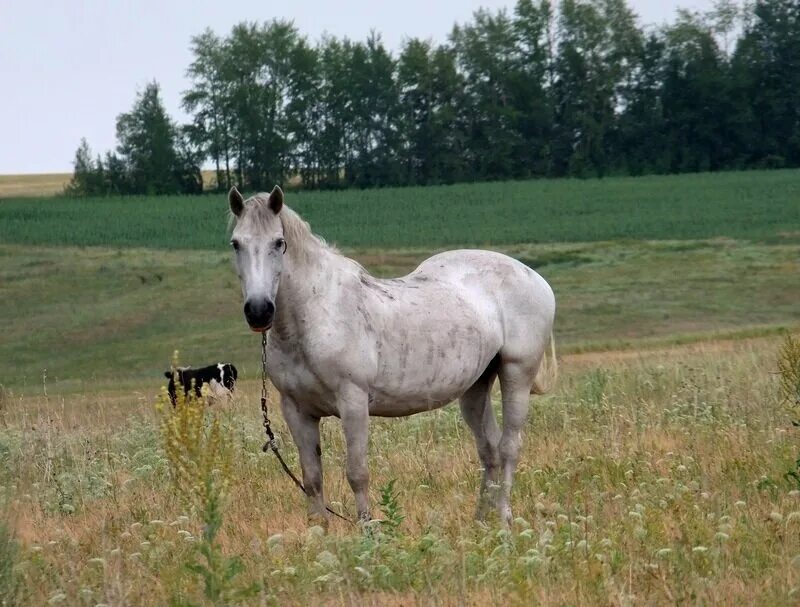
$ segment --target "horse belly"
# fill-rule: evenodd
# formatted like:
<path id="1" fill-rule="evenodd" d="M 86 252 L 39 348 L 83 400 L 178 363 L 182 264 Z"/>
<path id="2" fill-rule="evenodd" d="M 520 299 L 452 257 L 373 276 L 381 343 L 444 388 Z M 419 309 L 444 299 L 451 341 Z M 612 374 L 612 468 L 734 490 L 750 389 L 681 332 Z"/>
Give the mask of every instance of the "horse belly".
<path id="1" fill-rule="evenodd" d="M 378 416 L 402 416 L 434 409 L 443 406 L 459 397 L 475 383 L 494 357 L 500 346 L 498 340 L 487 334 L 486 328 L 475 324 L 458 324 L 434 338 L 439 332 L 432 327 L 405 331 L 402 339 L 392 346 L 384 344 L 381 349 L 376 380 L 370 391 L 370 414 Z"/>

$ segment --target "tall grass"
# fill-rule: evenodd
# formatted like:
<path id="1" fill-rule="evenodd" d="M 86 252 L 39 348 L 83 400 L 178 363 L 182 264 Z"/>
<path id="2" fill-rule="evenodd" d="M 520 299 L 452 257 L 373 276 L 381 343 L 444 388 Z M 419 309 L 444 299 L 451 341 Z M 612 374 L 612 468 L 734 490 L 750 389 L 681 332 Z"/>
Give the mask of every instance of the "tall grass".
<path id="1" fill-rule="evenodd" d="M 219 544 L 219 535 L 223 528 L 228 486 L 230 482 L 232 453 L 232 437 L 219 409 L 206 407 L 205 396 L 196 397 L 191 389 L 185 396 L 179 389 L 173 405 L 164 388 L 155 407 L 162 413 L 161 434 L 162 444 L 170 469 L 172 485 L 189 511 L 202 523 L 202 532 L 197 545 L 197 554 L 191 555 L 185 565 L 185 572 L 202 581 L 203 593 L 191 587 L 171 598 L 173 604 L 193 605 L 198 595 L 210 605 L 219 606 L 234 604 L 258 594 L 261 586 L 255 582 L 242 586 L 237 584 L 238 578 L 244 567 L 239 556 L 226 557 Z M 173 373 L 177 365 L 177 351 L 173 360 Z"/>
<path id="2" fill-rule="evenodd" d="M 270 457 L 261 453 L 257 384 L 242 382 L 233 412 L 225 412 L 232 465 L 223 525 L 215 539 L 223 553 L 241 555 L 240 584 L 260 588 L 245 604 L 412 604 L 434 600 L 441 605 L 500 604 L 796 604 L 800 591 L 800 491 L 783 474 L 793 461 L 800 437 L 786 417 L 775 371 L 778 339 L 672 349 L 652 354 L 568 359 L 557 392 L 533 402 L 512 500 L 516 517 L 510 532 L 472 522 L 480 466 L 471 437 L 455 406 L 401 420 L 372 420 L 370 452 L 373 508 L 388 522 L 366 535 L 334 521 L 328 532 L 307 524 L 303 499 Z M 10 500 L 18 547 L 15 569 L 22 585 L 17 604 L 167 604 L 175 596 L 190 596 L 184 564 L 196 556 L 204 527 L 175 492 L 152 404 L 131 399 L 116 404 L 103 395 L 86 394 L 89 401 L 75 406 L 41 399 L 13 400 L 6 429 L 0 429 L 2 463 L 9 472 L 1 483 Z M 338 420 L 325 420 L 321 429 L 326 492 L 334 507 L 353 508 L 343 468 L 344 444 Z M 57 508 L 58 475 L 72 477 L 72 512 Z M 296 452 L 288 443 L 284 451 L 296 468 Z M 287 431 L 276 412 L 275 427 L 288 440 Z"/>
<path id="3" fill-rule="evenodd" d="M 793 427 L 800 428 L 800 339 L 794 337 L 790 334 L 786 334 L 778 356 L 778 366 L 780 394 L 788 409 Z M 795 482 L 800 490 L 800 445 L 798 445 L 795 462 L 791 469 L 786 472 L 786 478 Z"/>
<path id="4" fill-rule="evenodd" d="M 758 240 L 774 240 L 784 233 L 796 239 L 800 226 L 800 172 L 789 170 L 633 178 L 613 178 L 593 181 L 553 180 L 467 184 L 419 188 L 392 188 L 362 191 L 289 193 L 286 200 L 309 221 L 315 231 L 336 244 L 349 247 L 430 247 L 572 241 L 581 242 L 620 239 L 689 239 L 721 236 Z M 88 199 L 21 199 L 0 201 L 0 242 L 48 245 L 98 245 L 128 247 L 219 249 L 228 247 L 225 231 L 227 208 L 224 194 L 195 197 Z"/>
<path id="5" fill-rule="evenodd" d="M 18 597 L 19 587 L 18 574 L 16 570 L 19 548 L 10 531 L 5 521 L 0 518 L 0 607 L 13 607 L 16 603 Z"/>

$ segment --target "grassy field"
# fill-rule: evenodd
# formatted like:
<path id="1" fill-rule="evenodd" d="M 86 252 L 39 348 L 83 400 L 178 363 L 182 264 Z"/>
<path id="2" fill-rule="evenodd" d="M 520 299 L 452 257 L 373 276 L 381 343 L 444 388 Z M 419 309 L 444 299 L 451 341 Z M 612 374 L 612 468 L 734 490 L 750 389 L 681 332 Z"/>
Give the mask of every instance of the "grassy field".
<path id="1" fill-rule="evenodd" d="M 5 362 L 1 383 L 13 388 L 40 386 L 45 371 L 52 390 L 82 390 L 98 381 L 145 380 L 159 377 L 177 347 L 189 363 L 232 358 L 246 375 L 253 373 L 258 344 L 242 319 L 240 291 L 229 252 L 90 248 L 42 248 L 0 244 L 0 323 L 4 328 L 0 357 Z M 800 322 L 800 244 L 769 245 L 728 240 L 708 240 L 513 246 L 502 249 L 540 271 L 554 287 L 558 303 L 556 332 L 560 349 L 567 351 L 634 346 L 643 339 L 675 341 L 680 338 L 710 338 L 717 334 L 764 333 Z M 375 251 L 357 250 L 350 253 L 378 275 L 400 275 L 412 269 L 430 250 Z"/>
<path id="2" fill-rule="evenodd" d="M 465 245 L 495 246 L 520 243 L 587 242 L 623 239 L 697 239 L 726 236 L 731 238 L 761 240 L 800 240 L 800 170 L 607 179 L 599 181 L 554 180 L 473 184 L 423 188 L 392 188 L 364 191 L 288 193 L 287 203 L 300 212 L 320 235 L 340 246 L 368 248 L 435 247 Z M 214 249 L 227 248 L 226 227 L 227 204 L 224 196 L 210 195 L 201 197 L 127 198 L 83 200 L 32 199 L 0 201 L 0 242 L 49 245 Z"/>
<path id="3" fill-rule="evenodd" d="M 800 482 L 786 473 L 799 470 L 800 432 L 779 394 L 776 358 L 784 330 L 800 330 L 800 172 L 787 171 L 633 179 L 486 184 L 440 188 L 286 195 L 319 231 L 379 276 L 402 275 L 433 252 L 456 243 L 485 246 L 508 253 L 541 272 L 554 287 L 558 303 L 556 334 L 563 372 L 555 393 L 533 400 L 513 501 L 517 518 L 511 531 L 472 522 L 480 468 L 471 437 L 455 406 L 406 419 L 373 421 L 370 448 L 374 513 L 384 520 L 365 534 L 337 521 L 327 531 L 308 525 L 302 498 L 270 456 L 262 455 L 257 399 L 258 341 L 243 323 L 239 290 L 225 236 L 225 201 L 221 197 L 82 201 L 61 199 L 0 200 L 0 605 L 307 604 L 354 605 L 463 605 L 796 604 L 800 597 Z M 226 487 L 216 540 L 204 541 L 210 516 L 174 486 L 174 444 L 159 432 L 166 415 L 153 406 L 174 348 L 186 364 L 232 359 L 243 373 L 234 404 L 208 410 L 220 421 L 220 439 L 198 451 L 196 466 L 218 470 L 205 477 Z M 345 478 L 343 440 L 337 420 L 323 421 L 327 496 L 336 508 L 353 513 L 353 498 Z M 215 579 L 227 594 L 212 600 L 200 572 L 201 547 L 213 546 Z M 274 423 L 287 444 L 289 435 L 275 406 Z M 298 470 L 293 444 L 283 450 Z"/>
<path id="4" fill-rule="evenodd" d="M 307 525 L 302 497 L 283 475 L 273 457 L 261 454 L 256 384 L 244 381 L 234 407 L 222 412 L 224 449 L 233 463 L 217 548 L 226 557 L 240 555 L 243 569 L 229 584 L 233 590 L 259 585 L 247 604 L 436 605 L 536 604 L 551 605 L 689 604 L 796 604 L 800 587 L 800 485 L 783 475 L 794 466 L 799 438 L 777 396 L 774 338 L 616 354 L 567 356 L 559 389 L 552 395 L 534 401 L 513 497 L 516 520 L 510 533 L 472 522 L 479 467 L 470 436 L 455 406 L 404 420 L 374 420 L 370 452 L 373 501 L 392 478 L 395 482 L 394 519 L 405 517 L 396 529 L 380 527 L 365 535 L 338 521 L 327 531 Z M 17 604 L 167 604 L 182 601 L 203 604 L 203 583 L 186 568 L 196 560 L 203 525 L 173 490 L 151 398 L 131 392 L 125 399 L 94 392 L 63 397 L 6 398 L 0 423 L 0 495 L 9 503 L 7 516 L 19 546 L 0 544 L 0 561 L 13 559 Z M 344 456 L 340 424 L 330 419 L 322 424 L 327 493 L 336 507 L 352 514 L 353 505 L 342 467 Z M 286 448 L 292 467 L 298 467 L 293 448 Z M 280 434 L 288 436 L 276 412 Z"/>

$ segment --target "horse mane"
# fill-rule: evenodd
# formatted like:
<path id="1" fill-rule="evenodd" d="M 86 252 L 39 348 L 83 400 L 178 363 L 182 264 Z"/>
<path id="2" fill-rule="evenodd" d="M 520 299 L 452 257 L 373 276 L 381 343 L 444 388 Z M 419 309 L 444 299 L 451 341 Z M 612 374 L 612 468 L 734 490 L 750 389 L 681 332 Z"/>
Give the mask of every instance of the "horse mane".
<path id="1" fill-rule="evenodd" d="M 279 215 L 282 224 L 284 235 L 288 243 L 297 243 L 299 249 L 304 251 L 308 249 L 308 245 L 332 251 L 338 253 L 335 247 L 329 244 L 321 237 L 313 233 L 308 222 L 301 218 L 295 211 L 284 204 Z"/>
<path id="2" fill-rule="evenodd" d="M 279 214 L 285 237 L 289 247 L 294 243 L 293 252 L 297 252 L 295 258 L 303 264 L 311 262 L 322 253 L 326 252 L 345 262 L 365 281 L 373 278 L 365 268 L 355 260 L 341 253 L 335 246 L 327 243 L 324 238 L 312 232 L 310 225 L 295 211 L 284 204 Z M 258 204 L 266 204 L 265 201 Z M 265 195 L 264 200 L 268 200 Z"/>
<path id="3" fill-rule="evenodd" d="M 287 246 L 291 248 L 294 259 L 301 264 L 312 262 L 314 258 L 325 252 L 331 253 L 354 264 L 359 271 L 367 272 L 360 264 L 345 256 L 334 246 L 328 243 L 321 237 L 313 232 L 309 224 L 295 211 L 288 206 L 284 204 L 278 216 L 281 222 L 284 236 L 287 242 Z M 257 225 L 266 228 L 270 219 L 274 216 L 268 206 L 269 202 L 269 193 L 258 193 L 245 201 L 246 212 Z M 231 213 L 231 229 L 237 218 Z"/>

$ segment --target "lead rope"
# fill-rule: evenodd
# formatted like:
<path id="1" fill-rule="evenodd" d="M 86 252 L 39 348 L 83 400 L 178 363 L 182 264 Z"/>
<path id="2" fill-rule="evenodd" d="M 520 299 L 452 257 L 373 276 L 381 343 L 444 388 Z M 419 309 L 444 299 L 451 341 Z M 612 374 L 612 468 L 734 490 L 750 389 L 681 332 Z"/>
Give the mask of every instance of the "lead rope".
<path id="1" fill-rule="evenodd" d="M 263 425 L 267 439 L 261 451 L 266 452 L 270 450 L 275 454 L 282 468 L 300 490 L 308 496 L 308 493 L 302 483 L 290 469 L 279 451 L 277 441 L 271 428 L 271 423 L 269 418 L 268 407 L 267 380 L 267 357 L 266 352 L 267 340 L 266 331 L 262 331 L 262 349 L 261 347 L 262 374 L 261 408 L 263 420 Z M 352 520 L 336 512 L 326 505 L 326 511 L 343 520 L 349 523 L 354 524 Z"/>

